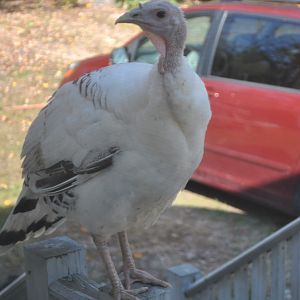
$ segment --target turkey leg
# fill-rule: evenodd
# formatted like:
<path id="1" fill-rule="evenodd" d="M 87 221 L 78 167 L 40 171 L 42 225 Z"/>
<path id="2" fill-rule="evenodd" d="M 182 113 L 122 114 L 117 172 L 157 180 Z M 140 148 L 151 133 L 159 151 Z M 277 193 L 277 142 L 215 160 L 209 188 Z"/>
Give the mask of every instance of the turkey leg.
<path id="1" fill-rule="evenodd" d="M 167 288 L 172 286 L 169 283 L 162 280 L 156 278 L 152 275 L 145 271 L 137 269 L 133 258 L 128 239 L 126 231 L 118 232 L 119 241 L 123 259 L 123 270 L 125 278 L 125 288 L 129 290 L 132 282 L 140 282 L 153 285 L 161 286 Z"/>
<path id="2" fill-rule="evenodd" d="M 100 236 L 93 235 L 93 239 L 95 244 L 100 252 L 101 255 L 104 263 L 110 280 L 112 285 L 112 293 L 114 300 L 138 300 L 140 299 L 134 296 L 149 290 L 148 289 L 147 287 L 133 290 L 126 290 L 123 286 L 117 272 L 111 257 L 107 241 Z"/>

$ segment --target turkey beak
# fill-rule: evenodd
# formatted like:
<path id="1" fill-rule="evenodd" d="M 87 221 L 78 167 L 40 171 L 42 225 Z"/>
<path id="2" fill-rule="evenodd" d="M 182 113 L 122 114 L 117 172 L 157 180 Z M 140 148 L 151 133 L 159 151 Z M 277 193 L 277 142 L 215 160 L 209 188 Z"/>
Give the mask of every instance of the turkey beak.
<path id="1" fill-rule="evenodd" d="M 138 25 L 140 25 L 140 24 L 142 20 L 142 14 L 141 7 L 139 7 L 127 12 L 118 18 L 115 22 L 115 24 L 122 23 L 130 23 Z"/>

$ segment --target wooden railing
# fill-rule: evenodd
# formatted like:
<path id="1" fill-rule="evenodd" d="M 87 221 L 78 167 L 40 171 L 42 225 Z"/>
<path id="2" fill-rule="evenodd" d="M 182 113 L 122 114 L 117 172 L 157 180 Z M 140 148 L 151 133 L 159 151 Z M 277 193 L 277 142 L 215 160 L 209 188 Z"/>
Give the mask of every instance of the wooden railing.
<path id="1" fill-rule="evenodd" d="M 300 217 L 253 247 L 206 276 L 202 276 L 198 269 L 188 264 L 173 267 L 167 270 L 167 279 L 172 285 L 172 289 L 166 289 L 155 287 L 150 287 L 148 292 L 139 297 L 144 300 L 234 300 L 300 300 Z M 85 263 L 85 251 L 82 246 L 66 237 L 58 237 L 35 243 L 25 247 L 25 259 L 26 275 L 23 274 L 0 293 L 0 300 L 83 300 L 107 300 L 112 299 L 109 293 L 110 289 L 108 285 L 95 283 L 87 277 Z"/>
<path id="2" fill-rule="evenodd" d="M 0 300 L 94 300 L 98 299 L 103 300 L 112 300 L 110 293 L 110 287 L 103 283 L 99 284 L 88 278 L 86 273 L 85 256 L 85 251 L 83 247 L 76 242 L 66 237 L 56 237 L 40 242 L 32 243 L 24 248 L 26 273 L 23 274 L 6 288 L 0 292 Z M 180 292 L 183 296 L 185 286 L 182 283 L 190 284 L 197 279 L 198 270 L 190 265 L 181 265 L 183 266 L 171 268 L 168 272 L 169 279 L 175 288 L 171 289 L 149 286 L 149 290 L 141 295 L 139 299 L 148 300 L 175 300 L 174 295 Z M 139 288 L 141 284 L 136 283 L 133 288 Z"/>
<path id="3" fill-rule="evenodd" d="M 185 290 L 186 299 L 209 300 L 211 299 L 216 300 L 300 300 L 300 218 L 298 218 L 240 255 L 213 272 L 197 281 Z"/>

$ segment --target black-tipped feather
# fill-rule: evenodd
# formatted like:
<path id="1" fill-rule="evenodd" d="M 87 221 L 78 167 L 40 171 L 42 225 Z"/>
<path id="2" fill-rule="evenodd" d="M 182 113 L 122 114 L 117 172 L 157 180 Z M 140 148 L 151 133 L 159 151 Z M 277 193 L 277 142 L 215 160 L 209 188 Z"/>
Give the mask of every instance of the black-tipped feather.
<path id="1" fill-rule="evenodd" d="M 46 215 L 36 222 L 31 223 L 26 229 L 24 229 L 17 231 L 7 231 L 5 230 L 0 233 L 0 246 L 8 246 L 25 240 L 27 235 L 30 233 L 34 233 L 38 231 L 43 228 L 48 229 L 64 218 L 62 217 L 58 217 L 53 221 L 47 221 L 47 215 Z"/>
<path id="2" fill-rule="evenodd" d="M 61 161 L 47 168 L 36 171 L 35 174 L 37 177 L 34 184 L 36 189 L 36 193 L 44 194 L 48 195 L 61 193 L 73 188 L 79 184 L 79 182 L 83 182 L 79 178 L 80 175 L 88 175 L 96 173 L 101 171 L 106 168 L 110 167 L 113 163 L 113 159 L 115 155 L 121 151 L 118 147 L 110 147 L 106 152 L 102 153 L 95 153 L 96 157 L 91 157 L 94 158 L 83 166 L 77 167 L 70 161 Z M 90 177 L 86 177 L 87 179 Z"/>
<path id="3" fill-rule="evenodd" d="M 7 246 L 13 244 L 15 244 L 20 241 L 24 241 L 26 237 L 26 234 L 24 230 L 16 231 L 7 231 L 5 230 L 0 233 L 0 246 Z"/>
<path id="4" fill-rule="evenodd" d="M 37 202 L 38 202 L 38 198 L 32 198 L 22 197 L 16 206 L 13 211 L 13 214 L 22 213 L 23 213 L 31 211 L 36 208 Z"/>

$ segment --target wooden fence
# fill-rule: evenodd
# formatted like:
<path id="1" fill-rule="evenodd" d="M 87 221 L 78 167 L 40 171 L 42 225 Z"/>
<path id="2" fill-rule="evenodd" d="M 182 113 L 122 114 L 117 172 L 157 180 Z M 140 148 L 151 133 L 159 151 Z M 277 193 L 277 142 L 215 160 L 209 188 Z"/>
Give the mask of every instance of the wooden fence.
<path id="1" fill-rule="evenodd" d="M 240 255 L 213 272 L 197 281 L 187 288 L 185 292 L 187 299 L 208 300 L 300 300 L 300 218 L 298 218 Z"/>
<path id="2" fill-rule="evenodd" d="M 144 300 L 235 300 L 300 300 L 300 217 L 253 247 L 206 276 L 202 276 L 198 269 L 188 264 L 173 267 L 167 270 L 167 279 L 172 285 L 172 289 L 166 289 L 155 287 L 150 287 L 149 291 L 139 297 Z M 111 299 L 108 285 L 95 283 L 87 277 L 85 263 L 85 251 L 82 246 L 66 237 L 58 237 L 35 243 L 25 247 L 25 263 L 27 275 L 23 274 L 0 293 L 0 300 L 77 300 L 107 300 Z"/>
<path id="3" fill-rule="evenodd" d="M 66 237 L 56 237 L 44 241 L 33 243 L 24 247 L 26 275 L 23 274 L 6 288 L 0 292 L 0 300 L 94 300 L 98 299 L 103 300 L 112 300 L 110 293 L 110 287 L 103 283 L 99 284 L 88 278 L 86 273 L 85 256 L 85 251 L 83 247 L 76 242 Z M 190 284 L 199 278 L 199 271 L 191 265 L 182 265 L 168 270 L 168 277 L 174 288 L 168 289 L 150 286 L 147 293 L 141 294 L 140 300 L 168 300 L 175 299 L 174 295 L 183 294 L 186 286 Z M 133 288 L 140 288 L 141 284 L 136 283 Z"/>

